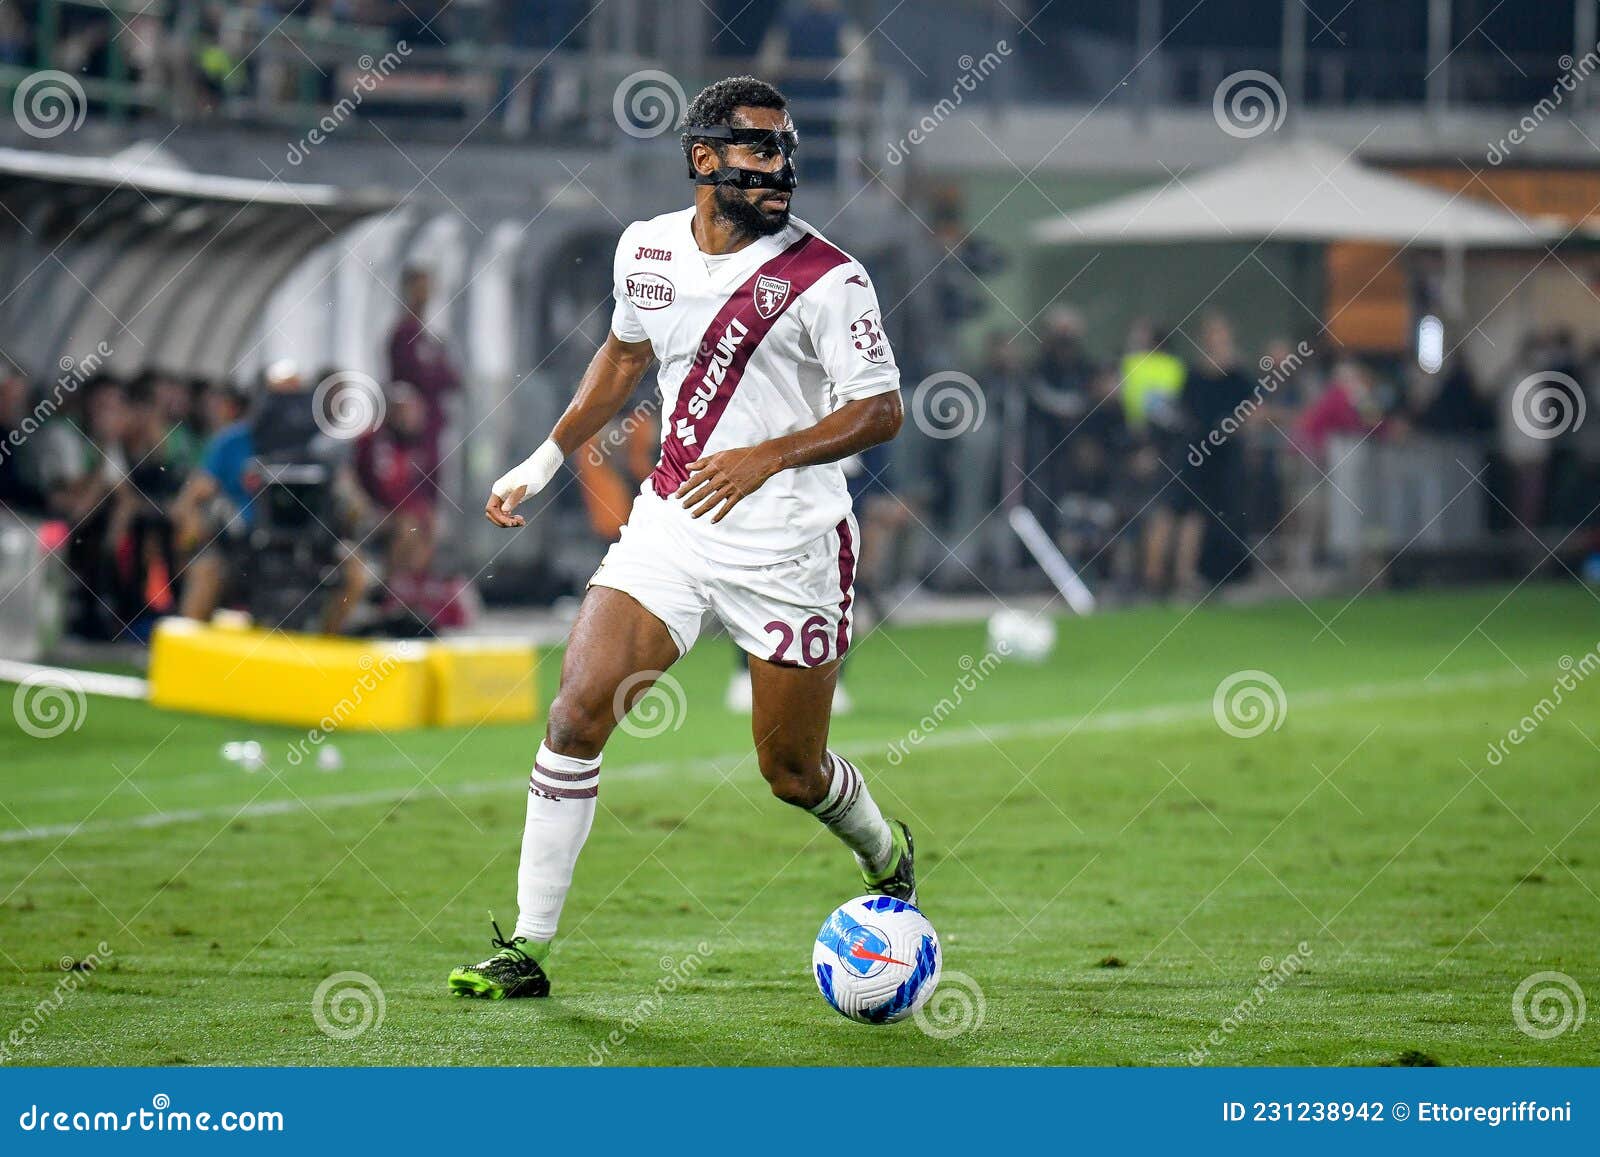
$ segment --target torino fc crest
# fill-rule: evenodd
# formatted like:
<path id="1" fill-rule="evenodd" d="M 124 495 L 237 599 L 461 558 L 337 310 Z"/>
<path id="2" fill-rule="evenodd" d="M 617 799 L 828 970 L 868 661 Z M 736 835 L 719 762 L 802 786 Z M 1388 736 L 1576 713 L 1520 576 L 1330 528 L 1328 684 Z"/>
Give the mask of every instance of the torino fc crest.
<path id="1" fill-rule="evenodd" d="M 757 311 L 763 319 L 771 319 L 782 309 L 791 291 L 790 281 L 764 275 L 759 275 L 754 288 L 754 300 Z"/>

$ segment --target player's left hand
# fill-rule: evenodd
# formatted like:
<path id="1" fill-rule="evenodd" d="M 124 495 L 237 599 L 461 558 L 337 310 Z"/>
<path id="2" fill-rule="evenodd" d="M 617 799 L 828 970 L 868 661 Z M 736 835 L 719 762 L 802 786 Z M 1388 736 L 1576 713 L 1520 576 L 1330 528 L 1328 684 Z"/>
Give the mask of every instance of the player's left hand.
<path id="1" fill-rule="evenodd" d="M 695 519 L 714 511 L 713 523 L 719 522 L 744 498 L 758 489 L 776 472 L 776 463 L 758 446 L 717 452 L 688 464 L 689 478 L 674 492 Z"/>

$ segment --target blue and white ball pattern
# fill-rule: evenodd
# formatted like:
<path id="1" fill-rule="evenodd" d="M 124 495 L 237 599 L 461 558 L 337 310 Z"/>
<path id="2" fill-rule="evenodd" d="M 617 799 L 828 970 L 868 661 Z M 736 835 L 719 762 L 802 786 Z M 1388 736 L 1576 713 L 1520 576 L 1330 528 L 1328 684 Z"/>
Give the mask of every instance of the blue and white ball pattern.
<path id="1" fill-rule="evenodd" d="M 837 1012 L 853 1020 L 874 1024 L 892 1023 L 910 1016 L 931 997 L 939 982 L 943 963 L 937 936 L 929 920 L 913 905 L 890 897 L 869 894 L 850 900 L 836 909 L 822 925 L 813 947 L 813 971 L 821 994 Z"/>

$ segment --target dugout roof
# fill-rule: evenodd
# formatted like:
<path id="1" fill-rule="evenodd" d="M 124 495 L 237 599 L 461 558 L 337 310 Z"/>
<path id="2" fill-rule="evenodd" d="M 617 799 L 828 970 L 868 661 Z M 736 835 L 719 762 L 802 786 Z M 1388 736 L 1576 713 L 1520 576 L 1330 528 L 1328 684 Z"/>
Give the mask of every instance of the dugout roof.
<path id="1" fill-rule="evenodd" d="M 1361 163 L 1352 154 L 1310 141 L 1296 141 L 1255 152 L 1241 160 L 1196 175 L 1176 174 L 1155 189 L 1142 190 L 1037 224 L 1032 231 L 1037 241 L 1065 244 L 1261 241 L 1313 243 L 1360 241 L 1452 249 L 1541 247 L 1567 232 L 1556 223 L 1531 220 L 1464 194 L 1448 194 Z"/>
<path id="2" fill-rule="evenodd" d="M 231 377 L 256 335 L 257 320 L 272 291 L 309 252 L 364 218 L 391 209 L 395 200 L 381 193 L 344 191 L 333 186 L 198 175 L 173 166 L 158 149 L 132 150 L 114 157 L 76 157 L 0 148 L 0 350 L 37 379 L 53 379 L 66 358 L 79 362 L 103 345 L 113 351 L 104 368 L 122 377 L 149 370 L 216 379 Z"/>

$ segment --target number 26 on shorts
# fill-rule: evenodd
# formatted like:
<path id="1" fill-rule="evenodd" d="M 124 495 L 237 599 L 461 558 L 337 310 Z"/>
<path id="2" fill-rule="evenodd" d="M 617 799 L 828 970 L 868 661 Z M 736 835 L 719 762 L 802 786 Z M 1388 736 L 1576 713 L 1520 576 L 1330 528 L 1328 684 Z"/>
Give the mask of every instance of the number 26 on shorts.
<path id="1" fill-rule="evenodd" d="M 777 636 L 778 642 L 768 661 L 782 664 L 812 667 L 827 662 L 831 656 L 830 624 L 824 615 L 817 614 L 809 617 L 800 626 L 798 632 L 788 624 L 780 620 L 773 620 L 765 625 L 764 631 Z M 790 654 L 798 641 L 798 657 Z"/>

